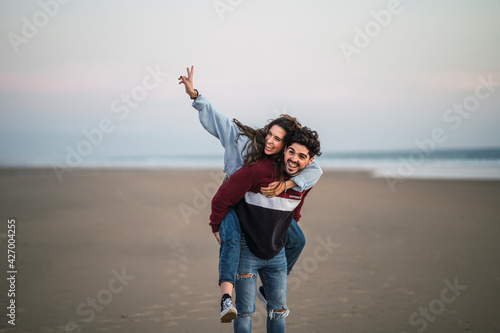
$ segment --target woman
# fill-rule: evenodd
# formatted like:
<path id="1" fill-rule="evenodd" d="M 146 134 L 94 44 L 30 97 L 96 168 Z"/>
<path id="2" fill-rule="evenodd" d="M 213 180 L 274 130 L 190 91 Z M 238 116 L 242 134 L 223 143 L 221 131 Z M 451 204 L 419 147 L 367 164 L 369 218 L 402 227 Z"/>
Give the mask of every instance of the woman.
<path id="1" fill-rule="evenodd" d="M 282 115 L 261 129 L 256 130 L 242 124 L 236 120 L 231 121 L 228 117 L 217 111 L 204 96 L 200 95 L 198 91 L 193 87 L 193 75 L 194 69 L 191 65 L 191 69 L 187 68 L 187 76 L 179 76 L 179 84 L 184 84 L 186 92 L 194 101 L 192 106 L 199 111 L 200 122 L 207 131 L 219 139 L 224 149 L 224 171 L 228 178 L 244 165 L 251 165 L 257 163 L 260 159 L 267 158 L 274 160 L 278 163 L 285 144 L 295 129 L 301 127 L 300 123 L 294 118 L 287 115 Z M 211 226 L 215 237 L 221 246 L 219 257 L 219 283 L 221 290 L 221 322 L 229 322 L 237 316 L 236 310 L 232 303 L 231 297 L 237 273 L 240 251 L 241 228 L 235 213 L 232 209 L 226 216 L 220 226 Z M 262 194 L 271 197 L 278 195 L 284 190 L 292 188 L 301 191 L 311 188 L 319 179 L 322 174 L 321 168 L 313 161 L 302 173 L 286 182 L 280 181 L 272 183 L 267 187 L 261 189 Z M 297 223 L 293 221 L 287 233 L 285 251 L 287 262 L 287 274 L 289 274 L 297 260 L 305 244 L 305 238 Z M 259 298 L 265 302 L 261 286 Z"/>

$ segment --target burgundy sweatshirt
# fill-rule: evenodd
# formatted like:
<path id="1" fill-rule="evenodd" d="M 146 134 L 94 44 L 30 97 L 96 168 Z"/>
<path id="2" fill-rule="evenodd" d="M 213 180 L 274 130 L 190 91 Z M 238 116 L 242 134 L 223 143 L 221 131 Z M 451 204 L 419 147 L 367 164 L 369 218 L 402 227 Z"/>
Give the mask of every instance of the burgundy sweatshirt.
<path id="1" fill-rule="evenodd" d="M 279 169 L 269 160 L 265 159 L 252 166 L 241 168 L 222 184 L 212 201 L 212 212 L 210 216 L 210 223 L 213 232 L 218 232 L 220 224 L 230 208 L 234 206 L 247 243 L 251 252 L 261 259 L 271 259 L 281 251 L 285 244 L 285 235 L 293 219 L 299 222 L 301 206 L 309 190 L 298 192 L 290 189 L 273 198 L 268 198 L 260 193 L 260 187 L 266 187 L 272 182 L 279 180 Z M 286 175 L 285 180 L 290 179 Z"/>

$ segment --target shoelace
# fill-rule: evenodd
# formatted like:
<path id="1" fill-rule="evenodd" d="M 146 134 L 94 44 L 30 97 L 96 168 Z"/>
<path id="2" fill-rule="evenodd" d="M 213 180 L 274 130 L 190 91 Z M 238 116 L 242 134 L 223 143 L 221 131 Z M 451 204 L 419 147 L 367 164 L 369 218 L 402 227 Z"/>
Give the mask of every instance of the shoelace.
<path id="1" fill-rule="evenodd" d="M 224 310 L 226 308 L 232 307 L 232 303 L 231 298 L 226 298 L 223 302 L 223 306 Z"/>

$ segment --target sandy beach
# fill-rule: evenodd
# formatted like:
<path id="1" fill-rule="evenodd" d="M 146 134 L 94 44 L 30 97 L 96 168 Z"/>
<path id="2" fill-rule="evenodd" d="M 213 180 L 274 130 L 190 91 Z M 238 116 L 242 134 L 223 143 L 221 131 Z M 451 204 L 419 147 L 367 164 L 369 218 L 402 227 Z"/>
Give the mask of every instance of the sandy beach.
<path id="1" fill-rule="evenodd" d="M 220 183 L 223 173 L 209 170 L 74 170 L 60 182 L 52 170 L 34 169 L 0 169 L 0 242 L 2 261 L 0 332 L 232 332 L 232 325 L 219 322 L 218 246 L 208 225 L 211 198 Z M 305 201 L 300 223 L 308 242 L 289 280 L 287 332 L 394 332 L 500 332 L 500 181 L 406 180 L 392 191 L 385 180 L 372 178 L 366 172 L 326 172 Z M 16 225 L 15 246 L 15 297 L 7 297 L 10 284 L 7 265 L 8 221 L 13 219 Z M 265 332 L 265 312 L 257 300 L 253 332 Z M 15 327 L 8 323 L 7 306 L 15 299 Z"/>

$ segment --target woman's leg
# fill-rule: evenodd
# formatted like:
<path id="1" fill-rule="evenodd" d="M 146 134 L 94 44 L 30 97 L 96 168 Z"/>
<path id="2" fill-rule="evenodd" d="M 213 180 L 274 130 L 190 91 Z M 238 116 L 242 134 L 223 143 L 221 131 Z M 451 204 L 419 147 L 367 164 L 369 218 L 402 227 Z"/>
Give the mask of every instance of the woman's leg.
<path id="1" fill-rule="evenodd" d="M 232 301 L 233 287 L 235 283 L 240 254 L 241 231 L 238 219 L 234 209 L 230 209 L 221 223 L 219 230 L 219 235 L 221 240 L 221 244 L 219 254 L 219 282 L 221 293 L 221 312 L 220 314 L 221 322 L 225 323 L 229 323 L 237 317 L 237 311 Z"/>
<path id="2" fill-rule="evenodd" d="M 297 261 L 305 245 L 305 237 L 302 231 L 295 220 L 293 220 L 287 232 L 286 236 L 286 240 L 285 251 L 287 262 L 287 275 L 289 275 L 293 267 Z"/>
<path id="3" fill-rule="evenodd" d="M 227 293 L 230 295 L 232 294 L 232 288 L 236 280 L 236 275 L 238 268 L 240 254 L 241 228 L 238 218 L 234 209 L 230 209 L 221 223 L 219 230 L 219 235 L 221 240 L 221 244 L 219 252 L 219 284 L 221 287 L 221 296 Z"/>

